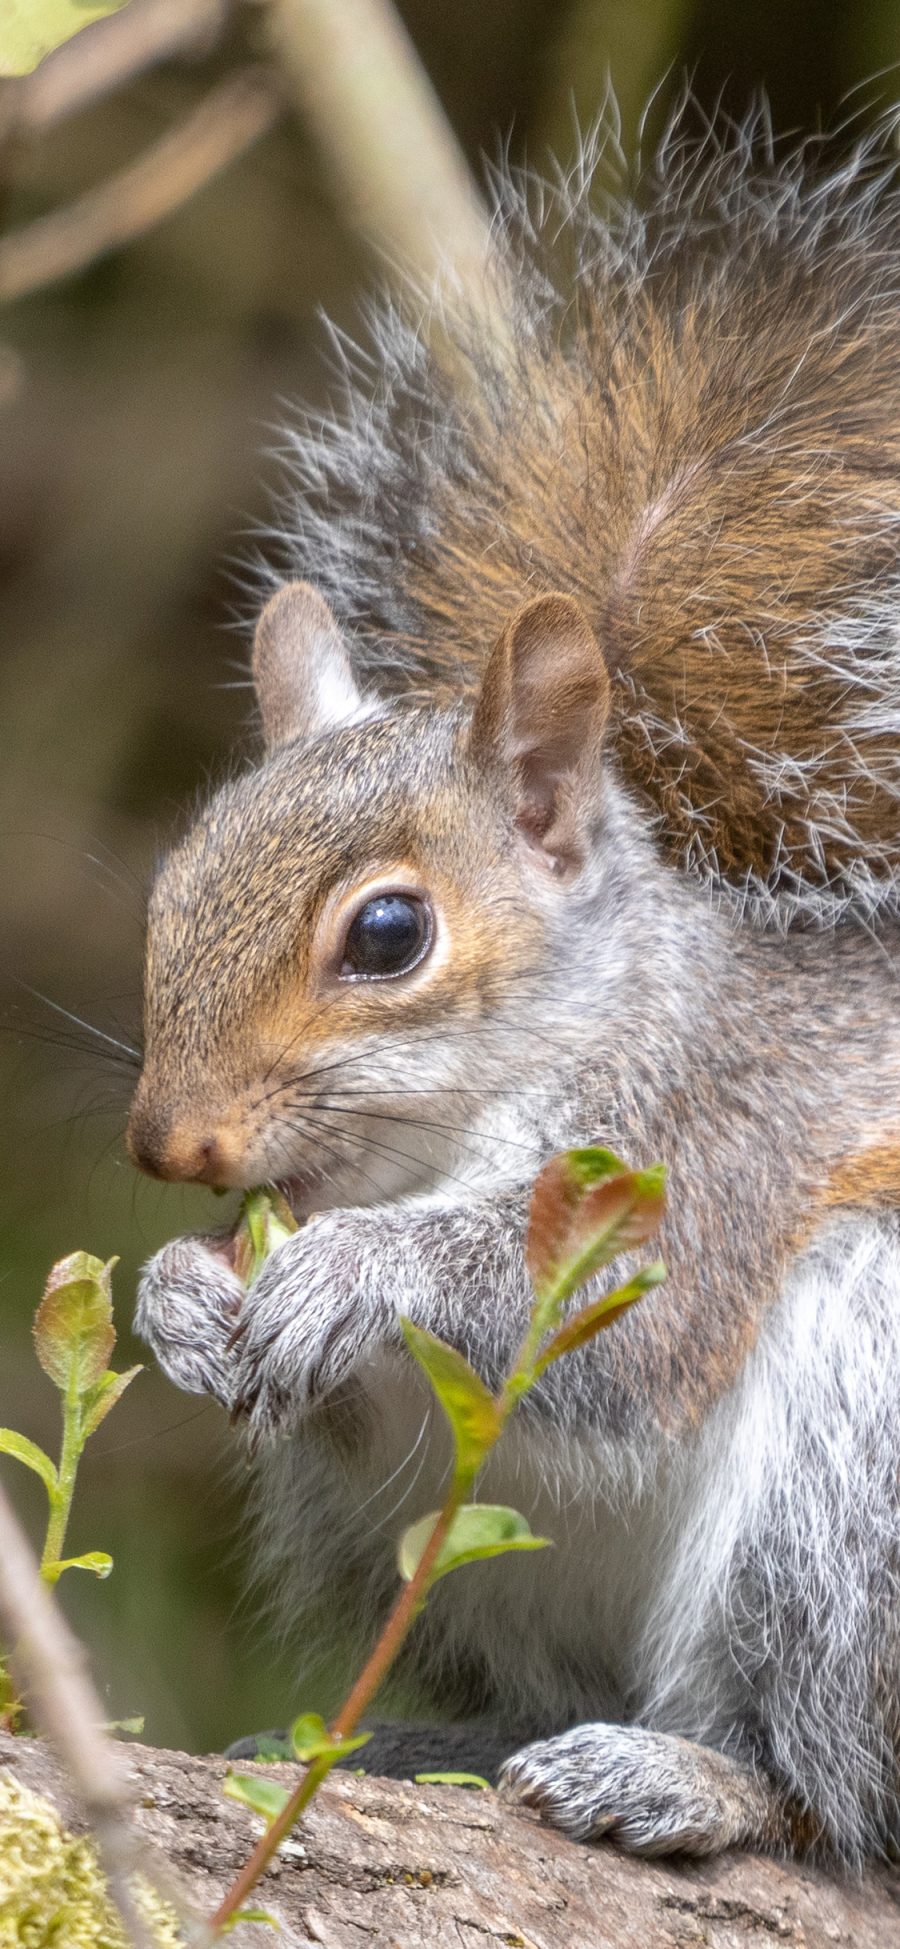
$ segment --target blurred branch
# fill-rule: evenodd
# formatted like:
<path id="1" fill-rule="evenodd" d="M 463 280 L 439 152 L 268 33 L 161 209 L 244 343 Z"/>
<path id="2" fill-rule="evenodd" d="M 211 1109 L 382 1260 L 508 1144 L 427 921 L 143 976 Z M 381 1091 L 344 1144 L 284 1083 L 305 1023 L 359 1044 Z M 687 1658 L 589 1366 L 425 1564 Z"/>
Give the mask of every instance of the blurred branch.
<path id="1" fill-rule="evenodd" d="M 390 0 L 268 0 L 269 38 L 297 109 L 314 136 L 355 228 L 403 273 L 404 284 L 429 293 L 446 274 L 472 299 L 482 283 L 489 247 L 489 221 L 460 148 L 416 52 Z"/>
<path id="2" fill-rule="evenodd" d="M 41 1580 L 37 1563 L 0 1486 L 0 1619 L 14 1648 L 13 1661 L 21 1676 L 35 1717 L 61 1758 L 83 1803 L 118 1908 L 129 1936 L 139 1949 L 153 1949 L 134 1903 L 128 1878 L 147 1865 L 138 1855 L 138 1844 L 130 1821 L 125 1772 L 118 1752 L 102 1731 L 103 1711 L 87 1672 L 84 1653 Z"/>
<path id="3" fill-rule="evenodd" d="M 188 55 L 202 56 L 212 50 L 225 24 L 231 0 L 130 0 L 129 6 L 83 30 L 41 63 L 32 74 L 10 85 L 4 94 L 9 119 L 29 131 L 47 130 L 72 114 L 89 106 L 161 61 Z"/>
<path id="4" fill-rule="evenodd" d="M 270 129 L 283 105 L 275 81 L 263 68 L 246 68 L 210 92 L 192 114 L 148 149 L 136 162 L 68 205 L 0 239 L 0 300 L 11 301 L 75 273 L 104 254 L 141 235 L 183 205 L 196 192 Z"/>

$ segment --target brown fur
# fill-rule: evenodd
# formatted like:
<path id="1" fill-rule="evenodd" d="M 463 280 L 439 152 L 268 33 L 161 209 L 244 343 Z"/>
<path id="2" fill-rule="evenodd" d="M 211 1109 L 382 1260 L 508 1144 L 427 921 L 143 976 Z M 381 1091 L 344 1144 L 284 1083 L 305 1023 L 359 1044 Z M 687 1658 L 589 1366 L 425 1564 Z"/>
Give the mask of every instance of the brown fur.
<path id="1" fill-rule="evenodd" d="M 734 147 L 692 155 L 679 137 L 608 231 L 591 209 L 586 176 L 579 195 L 516 200 L 497 249 L 521 300 L 509 323 L 514 352 L 493 349 L 477 316 L 457 347 L 468 381 L 461 395 L 421 347 L 406 352 L 385 324 L 385 401 L 350 394 L 351 419 L 315 443 L 309 490 L 289 512 L 291 572 L 309 572 L 355 630 L 359 661 L 432 698 L 478 687 L 489 651 L 524 595 L 560 590 L 580 600 L 612 677 L 612 742 L 627 781 L 652 811 L 669 856 L 721 887 L 767 900 L 888 901 L 900 871 L 897 738 L 900 678 L 890 677 L 890 711 L 856 712 L 881 696 L 878 656 L 893 657 L 900 491 L 900 321 L 896 301 L 899 203 L 887 169 L 880 202 L 869 189 L 862 157 L 829 190 L 807 177 L 802 156 L 775 170 L 764 131 L 757 159 L 738 130 Z M 576 263 L 576 287 L 552 289 L 556 222 Z M 371 512 L 383 502 L 391 511 L 389 549 Z M 327 546 L 341 519 L 354 535 L 353 549 Z M 849 656 L 845 634 L 852 619 L 865 654 Z M 869 867 L 878 886 L 861 895 L 858 869 Z M 333 504 L 319 505 L 324 480 Z"/>
<path id="2" fill-rule="evenodd" d="M 762 317 L 714 287 L 678 320 L 668 317 L 665 291 L 623 346 L 617 316 L 584 322 L 552 379 L 561 396 L 548 400 L 546 418 L 519 424 L 516 439 L 482 458 L 504 507 L 503 531 L 486 558 L 482 528 L 469 529 L 465 504 L 454 495 L 435 513 L 445 543 L 444 578 L 413 556 L 405 569 L 411 592 L 431 623 L 430 653 L 468 644 L 473 654 L 500 629 L 524 586 L 543 586 L 547 561 L 572 563 L 570 586 L 592 620 L 614 678 L 615 740 L 625 775 L 660 812 L 666 844 L 680 857 L 696 845 L 698 808 L 708 816 L 708 844 L 725 876 L 771 873 L 775 844 L 771 802 L 748 766 L 748 752 L 790 753 L 801 765 L 829 753 L 843 695 L 840 680 L 823 672 L 816 683 L 795 663 L 797 640 L 807 638 L 826 591 L 834 606 L 895 571 L 894 523 L 900 508 L 900 334 L 847 343 L 823 321 L 820 339 L 810 348 L 808 312 L 786 313 L 775 290 Z M 850 797 L 860 838 L 880 845 L 896 821 L 891 798 L 860 781 Z M 667 756 L 647 734 L 647 720 L 674 720 L 684 732 Z M 800 804 L 783 841 L 796 854 L 806 851 Z M 832 754 L 836 777 L 847 767 L 840 746 Z M 825 837 L 826 873 L 840 867 Z M 867 760 L 877 767 L 882 754 L 873 735 Z M 773 414 L 779 416 L 777 434 L 760 431 Z M 790 374 L 803 366 L 793 398 Z"/>
<path id="3" fill-rule="evenodd" d="M 822 1193 L 822 1204 L 827 1207 L 852 1206 L 890 1209 L 900 1207 L 900 1139 L 875 1144 L 855 1155 L 842 1160 L 831 1173 Z"/>

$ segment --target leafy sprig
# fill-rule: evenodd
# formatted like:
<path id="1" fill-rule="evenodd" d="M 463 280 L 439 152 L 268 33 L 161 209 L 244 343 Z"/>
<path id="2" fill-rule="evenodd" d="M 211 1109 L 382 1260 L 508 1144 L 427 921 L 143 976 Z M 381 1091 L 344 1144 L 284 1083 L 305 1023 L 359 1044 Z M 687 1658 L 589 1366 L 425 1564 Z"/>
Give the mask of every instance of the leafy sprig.
<path id="1" fill-rule="evenodd" d="M 59 1464 L 31 1439 L 10 1428 L 0 1428 L 0 1453 L 6 1453 L 40 1477 L 46 1491 L 48 1515 L 40 1568 L 43 1581 L 53 1586 L 65 1571 L 78 1568 L 105 1579 L 114 1567 L 111 1556 L 100 1549 L 66 1558 L 64 1549 L 80 1458 L 89 1439 L 141 1369 L 138 1365 L 119 1373 L 108 1366 L 116 1341 L 112 1312 L 111 1276 L 116 1260 L 105 1263 L 85 1252 L 75 1252 L 57 1263 L 51 1270 L 32 1328 L 38 1361 L 61 1395 L 62 1435 Z M 22 1713 L 5 1660 L 0 1658 L 0 1722 L 13 1727 Z"/>
<path id="2" fill-rule="evenodd" d="M 596 1146 L 567 1151 L 551 1159 L 536 1181 L 531 1203 L 525 1259 L 536 1296 L 528 1328 L 511 1371 L 494 1395 L 460 1352 L 405 1317 L 400 1320 L 407 1348 L 422 1370 L 449 1423 L 454 1447 L 454 1473 L 442 1508 L 418 1519 L 404 1533 L 397 1550 L 401 1589 L 378 1641 L 329 1729 L 318 1715 L 304 1714 L 292 1726 L 290 1743 L 308 1770 L 293 1792 L 262 1776 L 230 1773 L 224 1791 L 248 1805 L 267 1823 L 263 1835 L 209 1923 L 211 1938 L 231 1926 L 277 1849 L 334 1765 L 368 1738 L 355 1730 L 395 1661 L 435 1582 L 464 1564 L 510 1552 L 544 1549 L 549 1539 L 534 1536 L 524 1516 L 512 1508 L 470 1501 L 475 1484 L 511 1413 L 553 1362 L 584 1346 L 666 1277 L 663 1262 L 654 1260 L 613 1291 L 567 1315 L 567 1301 L 594 1274 L 623 1253 L 644 1245 L 657 1230 L 665 1208 L 665 1171 L 661 1165 L 633 1172 L 612 1151 Z M 248 1205 L 237 1257 L 256 1272 L 265 1255 L 289 1228 L 282 1207 L 267 1231 L 265 1193 L 254 1192 Z"/>

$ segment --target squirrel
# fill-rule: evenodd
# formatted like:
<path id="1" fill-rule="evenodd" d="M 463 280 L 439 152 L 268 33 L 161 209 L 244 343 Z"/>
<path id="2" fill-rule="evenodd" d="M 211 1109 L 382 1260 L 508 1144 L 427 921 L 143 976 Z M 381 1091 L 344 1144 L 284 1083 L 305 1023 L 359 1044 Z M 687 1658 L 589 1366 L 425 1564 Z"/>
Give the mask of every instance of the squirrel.
<path id="1" fill-rule="evenodd" d="M 470 1567 L 441 1582 L 415 1629 L 407 1669 L 436 1710 L 513 1731 L 501 1788 L 577 1838 L 606 1835 L 639 1855 L 745 1847 L 810 1850 L 851 1869 L 900 1846 L 900 1012 L 900 193 L 877 141 L 824 174 L 806 148 L 782 156 L 759 114 L 719 137 L 672 128 L 634 191 L 594 198 L 595 157 L 555 188 L 506 174 L 494 243 L 509 332 L 493 338 L 478 307 L 454 322 L 454 368 L 389 306 L 375 316 L 373 359 L 346 355 L 340 408 L 292 434 L 292 473 L 252 657 L 265 755 L 220 788 L 161 866 L 148 903 L 143 1060 L 126 1139 L 134 1162 L 158 1177 L 234 1188 L 278 1183 L 306 1224 L 272 1254 L 248 1296 L 216 1237 L 173 1240 L 142 1271 L 137 1325 L 174 1381 L 223 1402 L 256 1451 L 251 1522 L 263 1574 L 303 1645 L 317 1620 L 365 1640 L 393 1597 L 397 1536 L 440 1497 L 448 1456 L 398 1329 L 399 1310 L 461 1350 L 491 1386 L 508 1370 L 531 1305 L 522 1249 L 532 1180 L 554 1151 L 591 1141 L 670 1169 L 670 1202 L 659 1240 L 669 1280 L 592 1344 L 546 1371 L 487 1466 L 483 1495 L 521 1507 L 554 1550 Z"/>

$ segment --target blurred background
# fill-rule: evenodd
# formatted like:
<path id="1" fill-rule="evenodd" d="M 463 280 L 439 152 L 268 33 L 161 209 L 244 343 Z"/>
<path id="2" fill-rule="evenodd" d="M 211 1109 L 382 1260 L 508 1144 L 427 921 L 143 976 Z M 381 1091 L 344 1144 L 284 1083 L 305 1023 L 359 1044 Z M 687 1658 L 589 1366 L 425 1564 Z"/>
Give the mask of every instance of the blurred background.
<path id="1" fill-rule="evenodd" d="M 154 859 L 198 793 L 253 736 L 248 693 L 241 685 L 240 574 L 277 473 L 270 451 L 288 400 L 323 401 L 329 389 L 321 311 L 357 335 L 359 300 L 381 275 L 333 190 L 308 126 L 290 105 L 268 117 L 239 155 L 144 235 L 44 284 L 54 234 L 24 230 L 129 166 L 239 65 L 265 58 L 263 6 L 226 7 L 206 36 L 77 112 L 23 113 L 21 83 L 0 81 L 0 1043 L 0 1418 L 56 1451 L 57 1398 L 32 1357 L 29 1326 L 50 1262 L 77 1247 L 121 1259 L 115 1275 L 120 1365 L 140 1356 L 128 1334 L 137 1265 L 165 1239 L 209 1220 L 209 1195 L 137 1181 L 120 1139 L 130 1076 L 115 1047 L 137 1033 L 143 898 Z M 898 88 L 899 0 L 552 0 L 403 0 L 400 11 L 473 170 L 505 140 L 514 159 L 572 154 L 573 111 L 590 120 L 610 75 L 619 98 L 626 151 L 654 88 L 650 135 L 687 70 L 703 108 L 739 110 L 764 85 L 779 129 L 802 131 L 871 121 Z M 72 1574 L 61 1588 L 68 1613 L 89 1643 L 111 1716 L 144 1713 L 149 1741 L 207 1750 L 298 1710 L 290 1657 L 269 1643 L 243 1598 L 238 1537 L 241 1475 L 219 1410 L 186 1397 L 145 1372 L 87 1449 L 70 1550 L 110 1549 L 116 1570 L 104 1585 Z M 41 1532 L 41 1485 L 5 1460 L 1 1469 L 36 1539 Z M 88 1038 L 58 1009 L 96 1025 L 107 1040 Z"/>

